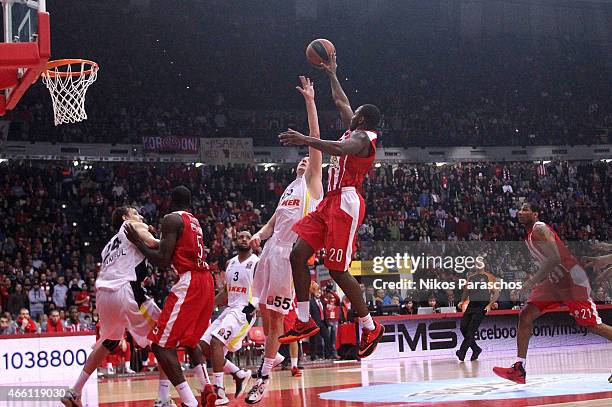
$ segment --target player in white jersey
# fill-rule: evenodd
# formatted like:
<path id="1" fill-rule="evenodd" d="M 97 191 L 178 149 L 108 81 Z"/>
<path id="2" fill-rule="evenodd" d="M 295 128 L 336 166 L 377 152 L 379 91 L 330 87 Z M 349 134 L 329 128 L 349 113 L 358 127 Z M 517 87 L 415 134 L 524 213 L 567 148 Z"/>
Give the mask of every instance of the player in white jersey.
<path id="1" fill-rule="evenodd" d="M 225 358 L 227 351 L 235 352 L 241 348 L 243 340 L 255 322 L 255 308 L 252 304 L 253 292 L 253 276 L 259 257 L 253 253 L 249 243 L 252 236 L 248 231 L 241 231 L 237 237 L 237 243 L 238 255 L 229 260 L 225 272 L 225 289 L 215 297 L 215 304 L 220 305 L 227 302 L 228 306 L 209 327 L 204 334 L 200 343 L 203 353 L 212 363 L 215 392 L 217 396 L 216 405 L 225 405 L 229 403 L 224 387 L 223 378 L 224 372 L 231 374 L 236 382 L 235 398 L 239 397 L 246 386 L 251 376 L 251 371 L 241 369 Z"/>
<path id="2" fill-rule="evenodd" d="M 99 314 L 100 330 L 100 337 L 88 358 L 76 383 L 61 400 L 64 405 L 70 407 L 81 407 L 80 394 L 88 378 L 103 361 L 119 344 L 127 328 L 139 346 L 145 347 L 151 344 L 147 337 L 161 312 L 153 300 L 147 297 L 141 284 L 146 276 L 146 265 L 145 258 L 127 238 L 123 227 L 126 222 L 132 223 L 145 243 L 155 249 L 159 243 L 153 236 L 136 209 L 129 207 L 119 207 L 112 213 L 112 227 L 119 232 L 107 243 L 102 253 L 102 265 L 96 281 L 96 308 Z"/>
<path id="3" fill-rule="evenodd" d="M 309 157 L 301 160 L 297 167 L 297 178 L 286 188 L 272 217 L 251 239 L 251 247 L 258 248 L 263 240 L 269 239 L 263 250 L 254 280 L 254 301 L 258 304 L 263 317 L 266 339 L 264 359 L 257 381 L 246 397 L 246 403 L 255 404 L 262 399 L 266 389 L 270 372 L 275 363 L 279 347 L 278 337 L 284 333 L 283 319 L 293 305 L 294 293 L 289 255 L 298 236 L 292 230 L 293 225 L 306 215 L 314 210 L 323 197 L 322 174 L 322 155 L 320 151 L 310 148 Z M 307 78 L 300 76 L 302 87 L 297 87 L 304 97 L 307 110 L 311 137 L 320 137 L 313 83 Z"/>

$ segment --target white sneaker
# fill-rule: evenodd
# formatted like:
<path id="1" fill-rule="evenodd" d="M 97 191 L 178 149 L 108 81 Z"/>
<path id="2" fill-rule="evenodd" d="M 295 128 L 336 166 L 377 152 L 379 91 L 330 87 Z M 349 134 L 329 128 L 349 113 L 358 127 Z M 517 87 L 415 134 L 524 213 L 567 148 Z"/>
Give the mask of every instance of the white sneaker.
<path id="1" fill-rule="evenodd" d="M 217 396 L 217 400 L 215 402 L 215 406 L 220 406 L 229 404 L 229 399 L 228 399 L 224 388 L 222 387 L 215 386 L 215 392 Z"/>
<path id="2" fill-rule="evenodd" d="M 245 400 L 247 404 L 255 404 L 261 401 L 265 394 L 269 380 L 270 379 L 266 379 L 258 378 L 255 384 L 251 389 L 248 394 Z"/>
<path id="3" fill-rule="evenodd" d="M 72 388 L 71 388 L 67 390 L 65 394 L 60 400 L 63 405 L 67 407 L 82 407 L 81 396 L 81 395 L 76 393 L 76 391 Z"/>
<path id="4" fill-rule="evenodd" d="M 285 359 L 285 357 L 279 353 L 277 353 L 273 366 L 273 369 L 281 364 L 282 364 Z"/>
<path id="5" fill-rule="evenodd" d="M 245 390 L 247 386 L 252 374 L 251 370 L 246 370 L 242 369 L 235 373 L 233 376 L 236 386 L 235 394 L 235 398 L 238 398 Z"/>
<path id="6" fill-rule="evenodd" d="M 162 401 L 161 399 L 156 399 L 154 403 L 154 407 L 177 407 L 173 399 L 172 400 L 171 398 L 166 401 Z"/>

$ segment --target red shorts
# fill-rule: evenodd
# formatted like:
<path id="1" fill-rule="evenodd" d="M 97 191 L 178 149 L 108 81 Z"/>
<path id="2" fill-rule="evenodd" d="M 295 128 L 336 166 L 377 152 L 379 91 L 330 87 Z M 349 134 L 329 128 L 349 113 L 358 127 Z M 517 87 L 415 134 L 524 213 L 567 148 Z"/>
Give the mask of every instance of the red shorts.
<path id="1" fill-rule="evenodd" d="M 363 220 L 365 213 L 365 206 L 363 198 L 357 192 L 354 187 L 344 187 L 327 194 L 314 212 L 313 211 L 293 226 L 293 230 L 316 251 L 324 247 L 326 255 L 324 263 L 328 269 L 336 271 L 345 271 L 349 269 L 356 247 L 357 231 Z"/>
<path id="2" fill-rule="evenodd" d="M 173 286 L 167 298 L 158 322 L 147 338 L 164 348 L 176 348 L 180 346 L 195 347 L 209 326 L 214 304 L 214 282 L 211 272 L 193 272 L 189 271 L 180 275 L 178 282 Z"/>
<path id="3" fill-rule="evenodd" d="M 293 328 L 295 322 L 297 318 L 297 314 L 295 309 L 291 309 L 288 314 L 284 316 L 283 325 L 284 329 L 284 333 L 288 332 L 291 328 Z"/>
<path id="4" fill-rule="evenodd" d="M 528 299 L 527 303 L 536 306 L 541 312 L 564 305 L 568 306 L 570 314 L 579 326 L 594 326 L 602 323 L 597 311 L 596 306 L 589 295 L 590 289 L 584 286 L 573 284 L 566 284 L 567 288 L 561 288 L 547 280 L 542 283 L 535 286 Z"/>

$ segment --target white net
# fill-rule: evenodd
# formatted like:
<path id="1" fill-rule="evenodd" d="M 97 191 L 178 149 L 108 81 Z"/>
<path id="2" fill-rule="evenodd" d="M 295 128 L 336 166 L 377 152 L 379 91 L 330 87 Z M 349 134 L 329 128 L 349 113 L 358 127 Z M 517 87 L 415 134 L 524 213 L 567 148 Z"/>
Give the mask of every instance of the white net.
<path id="1" fill-rule="evenodd" d="M 50 68 L 42 74 L 42 79 L 51 94 L 54 113 L 54 122 L 56 126 L 60 124 L 80 122 L 88 118 L 85 108 L 85 98 L 88 87 L 97 79 L 98 65 L 90 61 L 69 61 L 56 66 L 50 63 Z"/>

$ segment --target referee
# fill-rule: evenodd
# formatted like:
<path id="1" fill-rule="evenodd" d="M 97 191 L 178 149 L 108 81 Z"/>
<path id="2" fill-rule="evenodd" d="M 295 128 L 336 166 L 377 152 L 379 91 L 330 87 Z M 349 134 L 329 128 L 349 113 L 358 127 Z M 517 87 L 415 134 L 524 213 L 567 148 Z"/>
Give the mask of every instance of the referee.
<path id="1" fill-rule="evenodd" d="M 460 329 L 464 337 L 463 341 L 456 355 L 460 361 L 464 361 L 468 348 L 472 349 L 471 361 L 477 360 L 482 350 L 477 344 L 475 339 L 475 335 L 486 313 L 490 311 L 492 306 L 498 299 L 500 291 L 496 289 L 468 289 L 471 283 L 477 283 L 477 287 L 484 283 L 492 283 L 496 281 L 495 276 L 485 271 L 484 267 L 476 269 L 475 273 L 468 277 L 468 284 L 464 289 L 461 300 L 462 303 L 469 299 L 469 302 L 461 320 Z"/>

